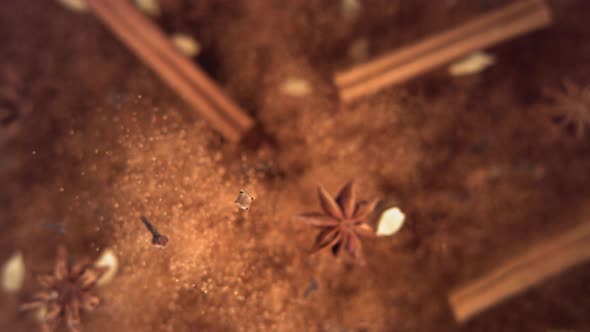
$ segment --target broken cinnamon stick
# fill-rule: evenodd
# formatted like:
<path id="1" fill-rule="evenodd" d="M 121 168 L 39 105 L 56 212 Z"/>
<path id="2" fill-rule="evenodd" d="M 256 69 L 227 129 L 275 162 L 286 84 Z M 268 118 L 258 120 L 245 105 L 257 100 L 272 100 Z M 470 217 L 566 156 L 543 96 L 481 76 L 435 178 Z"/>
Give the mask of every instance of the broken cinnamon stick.
<path id="1" fill-rule="evenodd" d="M 230 99 L 221 90 L 199 67 L 187 58 L 174 46 L 166 35 L 132 5 L 126 0 L 88 0 L 88 3 L 98 18 L 124 43 L 133 51 L 171 87 L 208 120 L 214 128 L 230 141 L 238 141 L 244 133 L 254 126 L 253 120 Z"/>
<path id="2" fill-rule="evenodd" d="M 472 52 L 547 26 L 551 23 L 551 13 L 543 0 L 524 0 L 509 5 L 477 18 L 458 27 L 425 39 L 420 42 L 385 55 L 371 62 L 357 66 L 349 70 L 335 74 L 334 81 L 339 90 L 341 101 L 348 102 L 364 96 L 372 94 L 390 85 L 402 82 Z"/>
<path id="3" fill-rule="evenodd" d="M 558 236 L 534 246 L 522 254 L 510 260 L 486 275 L 461 287 L 450 294 L 449 299 L 455 317 L 458 322 L 464 322 L 478 313 L 550 277 L 558 274 L 572 267 L 590 259 L 590 223 L 584 223 Z"/>

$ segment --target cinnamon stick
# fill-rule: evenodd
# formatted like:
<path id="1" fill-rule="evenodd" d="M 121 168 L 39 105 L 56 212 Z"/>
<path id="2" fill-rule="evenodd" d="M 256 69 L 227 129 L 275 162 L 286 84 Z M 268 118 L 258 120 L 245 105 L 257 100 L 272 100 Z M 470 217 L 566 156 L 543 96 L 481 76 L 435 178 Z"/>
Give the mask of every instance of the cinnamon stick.
<path id="1" fill-rule="evenodd" d="M 558 236 L 536 245 L 520 255 L 511 259 L 486 275 L 481 277 L 453 291 L 448 298 L 457 322 L 464 322 L 478 313 L 552 276 L 559 274 L 574 266 L 590 260 L 590 223 L 584 223 Z"/>
<path id="2" fill-rule="evenodd" d="M 209 121 L 214 128 L 230 141 L 238 141 L 244 133 L 253 126 L 253 120 L 232 101 L 221 90 L 201 69 L 182 54 L 170 41 L 168 37 L 130 3 L 126 0 L 86 0 L 96 15 L 102 22 L 149 66 L 172 88 Z"/>
<path id="3" fill-rule="evenodd" d="M 348 102 L 366 95 L 372 94 L 390 85 L 399 83 L 454 60 L 469 53 L 547 26 L 551 23 L 551 16 L 550 11 L 543 0 L 524 0 L 509 5 L 477 18 L 458 27 L 425 39 L 420 42 L 385 55 L 368 63 L 357 66 L 349 70 L 335 74 L 334 81 L 339 90 L 341 100 Z"/>

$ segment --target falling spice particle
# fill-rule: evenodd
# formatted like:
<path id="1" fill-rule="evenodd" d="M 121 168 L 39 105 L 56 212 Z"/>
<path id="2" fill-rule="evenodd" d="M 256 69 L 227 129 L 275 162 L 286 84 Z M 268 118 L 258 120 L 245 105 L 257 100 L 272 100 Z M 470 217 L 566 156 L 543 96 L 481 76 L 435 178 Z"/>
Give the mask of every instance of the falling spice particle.
<path id="1" fill-rule="evenodd" d="M 84 12 L 88 11 L 88 6 L 85 0 L 58 0 L 58 2 L 68 9 L 78 12 Z"/>
<path id="2" fill-rule="evenodd" d="M 362 7 L 360 1 L 358 0 L 342 0 L 341 4 L 341 8 L 342 14 L 345 18 L 350 19 L 355 19 L 360 13 Z"/>
<path id="3" fill-rule="evenodd" d="M 401 227 L 405 219 L 405 215 L 399 208 L 395 207 L 385 210 L 381 216 L 378 225 L 377 232 L 376 232 L 378 236 L 388 236 L 393 234 L 397 232 Z"/>
<path id="4" fill-rule="evenodd" d="M 118 268 L 118 260 L 112 249 L 106 249 L 100 256 L 96 261 L 94 265 L 98 268 L 104 268 L 105 270 L 104 274 L 100 278 L 97 282 L 97 286 L 101 286 L 107 284 L 113 279 L 117 272 Z"/>
<path id="5" fill-rule="evenodd" d="M 304 294 L 304 298 L 308 298 L 314 291 L 318 289 L 318 283 L 315 278 L 312 277 L 309 284 L 308 288 L 305 290 Z"/>
<path id="6" fill-rule="evenodd" d="M 151 223 L 145 216 L 141 216 L 141 220 L 152 235 L 152 242 L 151 240 L 152 245 L 153 245 L 158 248 L 163 248 L 167 245 L 168 241 L 168 237 L 164 235 L 159 233 Z"/>
<path id="7" fill-rule="evenodd" d="M 199 43 L 192 37 L 188 35 L 184 34 L 177 33 L 177 34 L 172 35 L 171 39 L 175 46 L 185 55 L 189 57 L 193 57 L 198 55 L 201 51 L 201 47 Z"/>
<path id="8" fill-rule="evenodd" d="M 301 78 L 288 78 L 281 86 L 281 91 L 286 95 L 294 97 L 299 97 L 307 95 L 311 92 L 311 88 L 308 82 Z"/>
<path id="9" fill-rule="evenodd" d="M 572 134 L 578 139 L 583 139 L 590 130 L 590 85 L 581 86 L 568 79 L 563 81 L 563 90 L 551 89 L 546 89 L 545 94 L 554 101 L 554 105 L 551 110 L 553 121 L 564 131 Z"/>
<path id="10" fill-rule="evenodd" d="M 495 57 L 487 53 L 477 51 L 453 63 L 449 67 L 449 73 L 453 76 L 462 76 L 475 74 L 480 72 L 484 70 L 495 63 Z"/>
<path id="11" fill-rule="evenodd" d="M 2 271 L 2 289 L 8 293 L 14 293 L 18 292 L 21 288 L 23 284 L 25 273 L 25 267 L 22 254 L 23 253 L 17 252 L 12 255 L 4 265 Z"/>
<path id="12" fill-rule="evenodd" d="M 240 209 L 245 210 L 249 210 L 249 208 L 252 202 L 255 198 L 245 189 L 241 189 L 239 194 L 235 201 L 235 204 L 239 206 Z"/>
<path id="13" fill-rule="evenodd" d="M 35 317 L 39 323 L 43 323 L 46 319 L 47 315 L 47 309 L 45 306 L 41 306 L 43 307 L 38 308 L 35 313 Z"/>
<path id="14" fill-rule="evenodd" d="M 368 39 L 363 37 L 356 40 L 351 43 L 348 49 L 348 55 L 353 61 L 357 63 L 365 61 L 369 56 L 369 43 Z"/>
<path id="15" fill-rule="evenodd" d="M 158 0 L 135 0 L 135 3 L 137 7 L 145 13 L 153 17 L 159 16 L 161 13 L 160 6 Z"/>

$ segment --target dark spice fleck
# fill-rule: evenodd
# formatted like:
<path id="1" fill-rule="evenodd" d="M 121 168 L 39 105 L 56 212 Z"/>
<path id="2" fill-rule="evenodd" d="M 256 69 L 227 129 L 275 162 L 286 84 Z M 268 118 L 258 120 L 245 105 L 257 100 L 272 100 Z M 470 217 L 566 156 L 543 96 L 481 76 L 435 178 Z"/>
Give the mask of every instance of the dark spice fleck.
<path id="1" fill-rule="evenodd" d="M 156 247 L 160 248 L 164 248 L 167 244 L 168 242 L 168 237 L 158 232 L 152 224 L 145 216 L 141 216 L 141 220 L 152 235 L 152 239 L 151 243 Z"/>

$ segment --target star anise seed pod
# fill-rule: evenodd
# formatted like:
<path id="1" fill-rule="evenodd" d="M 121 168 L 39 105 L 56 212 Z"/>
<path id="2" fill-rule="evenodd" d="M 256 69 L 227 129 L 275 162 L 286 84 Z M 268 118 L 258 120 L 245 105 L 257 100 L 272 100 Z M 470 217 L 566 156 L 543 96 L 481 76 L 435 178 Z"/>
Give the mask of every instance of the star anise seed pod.
<path id="1" fill-rule="evenodd" d="M 90 313 L 102 302 L 97 296 L 93 295 L 92 290 L 99 278 L 106 272 L 106 268 L 99 268 L 93 267 L 88 259 L 83 259 L 73 265 L 68 264 L 68 254 L 65 246 L 59 246 L 53 274 L 39 276 L 38 281 L 43 289 L 33 295 L 32 301 L 21 305 L 20 309 L 24 311 L 39 310 L 42 314 L 41 331 L 46 332 L 54 331 L 63 319 L 69 332 L 78 332 L 82 331 L 80 319 L 80 309 Z"/>
<path id="2" fill-rule="evenodd" d="M 360 237 L 374 237 L 375 233 L 371 226 L 367 225 L 367 218 L 374 209 L 378 201 L 377 199 L 370 201 L 363 201 L 357 202 L 356 198 L 354 181 L 351 181 L 342 188 L 335 199 L 321 186 L 318 187 L 318 192 L 321 205 L 324 213 L 312 213 L 304 214 L 299 216 L 303 221 L 310 225 L 321 228 L 311 252 L 316 252 L 325 248 L 331 248 L 332 252 L 335 256 L 340 256 L 342 251 L 346 251 L 353 258 L 363 263 L 364 259 L 361 244 Z"/>
<path id="3" fill-rule="evenodd" d="M 559 124 L 564 130 L 572 132 L 577 139 L 582 139 L 590 129 L 590 86 L 580 87 L 570 80 L 564 80 L 563 84 L 565 91 L 550 89 L 546 90 L 545 94 L 555 102 L 554 117 L 555 122 Z"/>

